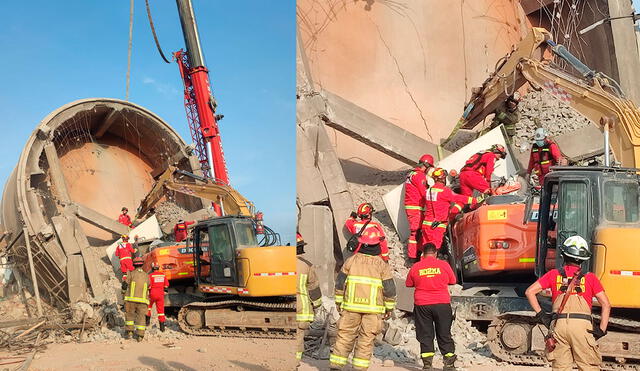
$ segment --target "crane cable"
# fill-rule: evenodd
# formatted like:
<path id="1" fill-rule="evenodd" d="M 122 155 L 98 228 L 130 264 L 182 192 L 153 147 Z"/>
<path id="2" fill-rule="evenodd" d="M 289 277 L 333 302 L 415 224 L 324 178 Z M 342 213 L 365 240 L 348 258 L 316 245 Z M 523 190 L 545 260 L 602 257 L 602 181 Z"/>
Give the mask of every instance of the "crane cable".
<path id="1" fill-rule="evenodd" d="M 147 14 L 148 16 L 150 26 L 156 46 L 159 53 L 162 58 L 166 63 L 170 64 L 171 62 L 167 59 L 162 50 L 157 36 L 152 18 L 151 12 L 149 4 L 149 0 L 145 0 Z"/>
<path id="2" fill-rule="evenodd" d="M 130 0 L 130 11 L 129 28 L 128 51 L 128 59 L 126 77 L 126 88 L 125 99 L 127 102 L 129 98 L 130 82 L 130 78 L 131 58 L 132 46 L 133 26 L 134 4 L 134 0 Z"/>

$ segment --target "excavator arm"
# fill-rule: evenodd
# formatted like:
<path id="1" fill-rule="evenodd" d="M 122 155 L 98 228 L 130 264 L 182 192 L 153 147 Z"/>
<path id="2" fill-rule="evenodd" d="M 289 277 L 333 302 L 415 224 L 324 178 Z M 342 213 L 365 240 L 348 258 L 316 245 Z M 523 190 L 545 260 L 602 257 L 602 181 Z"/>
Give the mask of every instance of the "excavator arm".
<path id="1" fill-rule="evenodd" d="M 142 202 L 137 212 L 136 220 L 145 215 L 163 198 L 167 191 L 172 191 L 195 197 L 207 199 L 221 204 L 226 215 L 254 216 L 254 206 L 252 202 L 248 200 L 233 188 L 227 185 L 211 183 L 205 179 L 183 171 L 180 171 L 174 167 L 169 167 L 166 171 L 159 176 L 153 187 Z M 176 179 L 176 174 L 189 176 L 207 182 L 203 184 L 193 183 L 182 181 Z"/>
<path id="2" fill-rule="evenodd" d="M 640 167 L 640 111 L 632 101 L 624 97 L 617 83 L 606 76 L 590 69 L 567 51 L 563 46 L 553 43 L 549 32 L 541 28 L 533 28 L 529 35 L 513 51 L 500 61 L 495 73 L 486 80 L 481 88 L 475 90 L 458 126 L 467 129 L 473 128 L 498 107 L 508 96 L 528 82 L 535 90 L 544 90 L 564 103 L 570 106 L 587 118 L 599 128 L 610 132 L 610 146 L 616 159 L 625 167 Z M 553 54 L 570 63 L 583 77 L 577 77 L 569 74 L 551 65 Z"/>

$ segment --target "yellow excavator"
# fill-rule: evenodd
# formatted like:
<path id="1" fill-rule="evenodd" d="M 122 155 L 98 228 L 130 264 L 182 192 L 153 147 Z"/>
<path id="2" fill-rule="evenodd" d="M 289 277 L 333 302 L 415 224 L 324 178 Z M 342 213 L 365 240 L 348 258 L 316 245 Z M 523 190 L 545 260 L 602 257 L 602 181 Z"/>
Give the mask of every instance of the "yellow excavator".
<path id="1" fill-rule="evenodd" d="M 249 337 L 290 338 L 295 332 L 296 255 L 294 246 L 279 246 L 279 237 L 263 224 L 255 212 L 253 204 L 232 188 L 170 166 L 158 179 L 139 207 L 136 218 L 141 218 L 153 212 L 153 207 L 171 191 L 208 200 L 217 203 L 222 214 L 199 222 L 192 228 L 190 236 L 184 243 L 169 242 L 156 246 L 144 256 L 145 268 L 154 263 L 159 265 L 170 282 L 170 291 L 166 302 L 168 307 L 179 307 L 178 319 L 181 330 L 194 335 L 216 335 Z M 257 234 L 267 234 L 259 245 Z M 187 177 L 189 181 L 179 179 Z"/>
<path id="2" fill-rule="evenodd" d="M 611 78 L 591 69 L 571 54 L 564 46 L 554 43 L 549 31 L 534 27 L 523 41 L 499 62 L 496 70 L 473 95 L 458 126 L 469 130 L 478 124 L 512 93 L 527 83 L 535 90 L 543 90 L 575 109 L 603 131 L 605 146 L 604 166 L 584 167 L 566 166 L 552 167 L 550 173 L 545 176 L 539 202 L 535 272 L 538 277 L 561 264 L 561 254 L 555 252 L 565 239 L 574 235 L 582 236 L 591 244 L 592 258 L 584 264 L 583 270 L 595 273 L 602 282 L 614 309 L 609 327 L 609 333 L 598 342 L 605 361 L 603 369 L 640 369 L 640 262 L 637 244 L 640 239 L 640 177 L 640 110 L 632 101 L 625 97 L 618 83 Z M 498 358 L 517 364 L 546 365 L 543 340 L 546 330 L 534 320 L 532 312 L 507 312 L 499 315 L 490 325 L 488 331 L 489 347 Z M 569 74 L 553 64 L 556 57 L 563 60 L 578 73 Z M 531 197 L 525 209 L 531 211 Z M 609 153 L 609 147 L 613 153 L 615 167 Z"/>

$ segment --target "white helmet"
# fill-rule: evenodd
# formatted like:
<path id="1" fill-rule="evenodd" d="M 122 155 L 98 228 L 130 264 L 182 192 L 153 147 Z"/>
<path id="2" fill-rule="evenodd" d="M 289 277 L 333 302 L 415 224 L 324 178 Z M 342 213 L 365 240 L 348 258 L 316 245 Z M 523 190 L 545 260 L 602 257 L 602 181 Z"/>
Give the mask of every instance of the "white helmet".
<path id="1" fill-rule="evenodd" d="M 566 239 L 561 247 L 562 254 L 568 257 L 578 260 L 585 261 L 590 259 L 591 255 L 588 244 L 586 240 L 580 236 L 573 236 Z"/>
<path id="2" fill-rule="evenodd" d="M 544 140 L 547 136 L 547 132 L 545 128 L 540 127 L 535 130 L 534 139 L 536 141 L 540 141 Z"/>

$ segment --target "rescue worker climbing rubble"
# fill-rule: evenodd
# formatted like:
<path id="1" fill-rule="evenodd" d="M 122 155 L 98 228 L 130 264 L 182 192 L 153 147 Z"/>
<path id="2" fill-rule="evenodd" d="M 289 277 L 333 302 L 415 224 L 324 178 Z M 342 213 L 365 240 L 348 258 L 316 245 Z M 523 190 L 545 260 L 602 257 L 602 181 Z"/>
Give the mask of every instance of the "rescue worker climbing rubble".
<path id="1" fill-rule="evenodd" d="M 505 130 L 507 134 L 508 142 L 510 144 L 516 133 L 516 124 L 519 120 L 519 109 L 518 111 L 519 100 L 515 93 L 512 95 L 508 96 L 506 100 L 494 111 L 494 116 L 490 128 L 492 129 L 500 125 L 504 125 Z"/>
<path id="2" fill-rule="evenodd" d="M 122 242 L 117 245 L 116 249 L 115 254 L 119 259 L 120 267 L 122 275 L 122 280 L 126 281 L 128 272 L 133 271 L 134 267 L 132 260 L 136 252 L 136 251 L 129 242 L 128 243 L 129 239 L 128 235 L 121 235 Z"/>
<path id="3" fill-rule="evenodd" d="M 187 238 L 188 234 L 188 230 L 189 226 L 195 224 L 195 221 L 185 221 L 181 219 L 178 222 L 174 227 L 174 233 L 175 241 L 177 242 L 181 242 Z"/>
<path id="4" fill-rule="evenodd" d="M 533 175 L 537 176 L 538 183 L 542 187 L 544 178 L 549 172 L 551 166 L 555 166 L 563 162 L 561 151 L 556 143 L 547 138 L 547 131 L 543 128 L 539 128 L 535 130 L 534 142 L 531 151 L 527 173 L 530 177 Z"/>
<path id="5" fill-rule="evenodd" d="M 411 267 L 406 278 L 406 287 L 415 287 L 414 296 L 414 308 L 413 312 L 416 330 L 416 338 L 420 344 L 421 357 L 424 364 L 423 369 L 432 370 L 432 364 L 435 353 L 434 338 L 437 338 L 438 348 L 443 356 L 444 364 L 443 370 L 455 370 L 454 364 L 456 359 L 454 342 L 451 335 L 451 327 L 453 320 L 453 316 L 448 285 L 456 285 L 456 277 L 448 263 L 437 259 L 437 250 L 435 245 L 429 243 L 425 245 L 422 259 Z"/>
<path id="6" fill-rule="evenodd" d="M 128 214 L 128 208 L 122 206 L 121 213 L 118 218 L 118 222 L 132 229 L 133 225 L 133 224 L 129 215 Z"/>
<path id="7" fill-rule="evenodd" d="M 409 224 L 410 233 L 407 244 L 408 257 L 413 258 L 417 257 L 418 242 L 421 237 L 421 228 L 424 215 L 424 204 L 426 191 L 429 186 L 427 178 L 430 177 L 434 169 L 434 161 L 432 156 L 428 154 L 424 154 L 419 160 L 417 165 L 412 171 L 408 173 L 405 183 L 405 195 L 404 202 L 405 210 Z"/>
<path id="8" fill-rule="evenodd" d="M 335 370 L 341 369 L 346 365 L 350 352 L 354 351 L 352 362 L 353 367 L 358 370 L 367 370 L 370 364 L 375 338 L 383 330 L 383 318 L 388 318 L 395 307 L 396 290 L 390 266 L 379 257 L 381 236 L 376 229 L 366 229 L 359 238 L 360 248 L 358 252 L 346 260 L 336 279 L 335 288 L 335 299 L 338 310 L 341 316 L 338 322 L 337 339 L 330 356 L 330 369 Z"/>
<path id="9" fill-rule="evenodd" d="M 137 341 L 142 341 L 146 328 L 146 315 L 149 303 L 149 276 L 142 268 L 144 263 L 143 259 L 138 257 L 133 260 L 134 270 L 128 274 L 127 278 L 122 284 L 122 288 L 124 292 L 125 312 L 125 339 L 129 339 L 133 334 L 134 329 L 137 337 Z"/>
<path id="10" fill-rule="evenodd" d="M 157 263 L 152 263 L 152 271 L 149 275 L 150 286 L 149 295 L 149 301 L 148 310 L 146 316 L 146 326 L 150 326 L 151 313 L 153 305 L 155 304 L 160 328 L 163 333 L 165 330 L 165 323 L 166 319 L 165 314 L 164 300 L 169 286 L 169 282 L 166 277 L 165 274 L 160 271 L 160 265 Z"/>
<path id="11" fill-rule="evenodd" d="M 296 339 L 297 343 L 296 354 L 296 358 L 299 364 L 304 352 L 304 337 L 306 331 L 314 320 L 314 311 L 322 305 L 322 296 L 317 275 L 311 262 L 301 257 L 304 252 L 304 247 L 307 243 L 303 239 L 299 232 L 296 235 L 297 243 L 296 245 L 297 251 L 297 270 L 298 282 L 296 294 L 296 318 L 298 325 L 296 332 Z"/>
<path id="12" fill-rule="evenodd" d="M 603 287 L 596 275 L 590 272 L 583 273 L 580 266 L 591 258 L 591 253 L 587 242 L 581 236 L 571 236 L 561 245 L 561 251 L 564 264 L 561 269 L 553 269 L 546 273 L 526 290 L 525 294 L 536 315 L 536 319 L 550 329 L 556 342 L 555 349 L 547 354 L 547 358 L 552 362 L 552 370 L 567 371 L 572 370 L 574 363 L 581 371 L 594 370 L 599 370 L 602 360 L 596 340 L 606 335 L 611 306 Z M 536 296 L 544 289 L 550 289 L 552 294 L 552 315 L 543 311 Z M 595 324 L 591 315 L 592 309 L 592 300 L 595 296 L 601 308 L 599 325 Z M 571 286 L 572 290 L 567 292 Z"/>
<path id="13" fill-rule="evenodd" d="M 437 250 L 440 250 L 445 233 L 450 220 L 456 214 L 462 211 L 464 206 L 474 206 L 484 198 L 481 197 L 477 199 L 473 197 L 458 195 L 446 186 L 447 171 L 441 168 L 436 168 L 432 174 L 435 184 L 426 191 L 425 200 L 425 214 L 422 226 L 422 235 L 421 246 L 428 243 L 434 244 Z"/>
<path id="14" fill-rule="evenodd" d="M 350 217 L 345 221 L 345 226 L 350 233 L 355 235 L 360 232 L 360 231 L 366 224 L 365 231 L 374 230 L 383 238 L 380 242 L 380 253 L 383 260 L 388 262 L 389 258 L 389 251 L 384 231 L 381 225 L 377 222 L 372 220 L 373 206 L 369 203 L 361 203 L 358 207 L 356 212 L 352 212 Z"/>
<path id="15" fill-rule="evenodd" d="M 484 194 L 492 194 L 491 183 L 491 177 L 493 173 L 496 159 L 505 159 L 507 154 L 506 149 L 503 145 L 495 144 L 489 149 L 475 154 L 471 156 L 461 170 L 459 175 L 460 183 L 460 191 L 462 195 L 472 196 L 474 189 Z"/>

